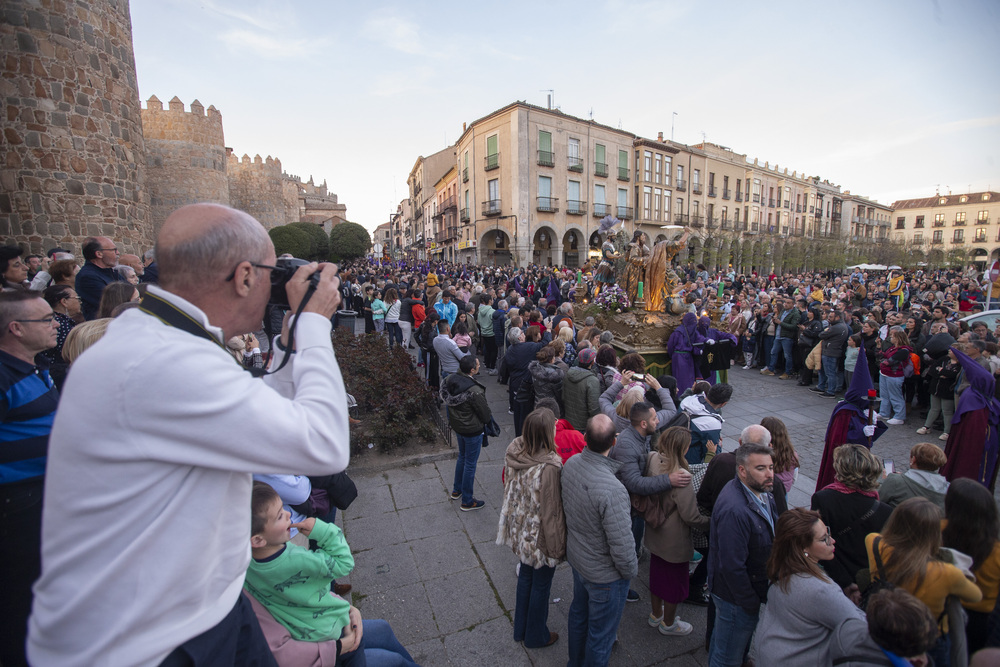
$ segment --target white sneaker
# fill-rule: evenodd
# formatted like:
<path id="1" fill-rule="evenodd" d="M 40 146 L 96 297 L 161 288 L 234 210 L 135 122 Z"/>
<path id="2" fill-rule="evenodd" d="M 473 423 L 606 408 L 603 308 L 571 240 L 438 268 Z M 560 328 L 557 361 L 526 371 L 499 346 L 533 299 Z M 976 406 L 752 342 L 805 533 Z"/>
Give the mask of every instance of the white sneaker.
<path id="1" fill-rule="evenodd" d="M 750 368 L 750 366 L 749 365 L 745 365 L 741 368 L 744 370 L 749 370 Z"/>
<path id="2" fill-rule="evenodd" d="M 658 617 L 653 616 L 651 612 L 648 618 L 648 624 L 652 627 L 656 627 L 662 624 L 663 618 L 662 614 Z"/>
<path id="3" fill-rule="evenodd" d="M 925 435 L 929 433 L 930 429 L 926 427 L 922 427 L 918 429 L 917 429 L 916 433 L 921 435 Z"/>
<path id="4" fill-rule="evenodd" d="M 905 423 L 905 421 L 901 419 L 899 419 L 893 418 L 895 419 L 890 419 L 885 422 L 889 425 L 901 425 Z"/>
<path id="5" fill-rule="evenodd" d="M 684 636 L 689 634 L 692 632 L 693 626 L 689 623 L 683 621 L 678 617 L 676 617 L 673 625 L 669 626 L 665 625 L 665 623 L 661 621 L 658 626 L 658 630 L 662 635 L 669 636 Z"/>
<path id="6" fill-rule="evenodd" d="M 939 440 L 943 441 L 947 441 L 948 439 L 949 434 L 947 433 L 943 433 L 943 434 L 939 436 Z"/>

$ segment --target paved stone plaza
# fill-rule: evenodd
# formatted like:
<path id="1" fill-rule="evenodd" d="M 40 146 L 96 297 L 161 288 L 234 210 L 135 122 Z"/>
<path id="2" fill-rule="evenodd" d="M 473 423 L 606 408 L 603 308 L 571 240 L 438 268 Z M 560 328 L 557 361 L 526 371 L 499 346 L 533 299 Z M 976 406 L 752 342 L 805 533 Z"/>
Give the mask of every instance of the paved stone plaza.
<path id="1" fill-rule="evenodd" d="M 512 640 L 512 619 L 515 603 L 517 560 L 508 547 L 495 545 L 502 494 L 501 474 L 505 449 L 513 435 L 512 417 L 508 415 L 506 387 L 498 384 L 495 377 L 483 376 L 490 404 L 504 433 L 484 449 L 478 465 L 476 497 L 487 502 L 482 510 L 464 513 L 448 497 L 453 482 L 455 450 L 387 470 L 366 469 L 362 458 L 350 468 L 360 493 L 353 505 L 339 517 L 357 564 L 349 580 L 353 587 L 353 601 L 365 617 L 389 620 L 397 635 L 420 665 L 565 665 L 567 616 L 572 596 L 572 574 L 566 562 L 557 567 L 551 591 L 549 627 L 561 637 L 553 647 L 529 650 Z M 821 456 L 826 423 L 836 402 L 788 382 L 735 368 L 729 375 L 735 390 L 732 402 L 724 408 L 723 449 L 731 451 L 742 428 L 772 414 L 786 422 L 802 466 L 788 504 L 808 506 Z M 648 557 L 640 562 L 638 579 L 632 583 L 642 599 L 626 606 L 611 664 L 615 665 L 707 665 L 707 654 L 704 648 L 705 608 L 681 604 L 678 614 L 696 628 L 687 638 L 664 637 L 648 625 Z M 873 447 L 878 456 L 895 459 L 897 471 L 906 470 L 909 448 L 921 439 L 914 430 L 922 424 L 917 415 L 909 418 L 906 425 L 892 427 Z"/>

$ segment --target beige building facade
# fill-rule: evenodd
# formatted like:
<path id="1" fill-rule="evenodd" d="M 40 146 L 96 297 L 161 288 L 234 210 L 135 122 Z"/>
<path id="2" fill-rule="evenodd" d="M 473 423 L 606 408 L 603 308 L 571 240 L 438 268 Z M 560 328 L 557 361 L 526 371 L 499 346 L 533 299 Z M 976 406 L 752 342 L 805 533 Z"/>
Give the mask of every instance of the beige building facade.
<path id="1" fill-rule="evenodd" d="M 600 220 L 609 214 L 627 222 L 634 217 L 630 179 L 627 173 L 634 134 L 552 110 L 517 101 L 467 125 L 457 143 L 457 170 L 459 177 L 460 258 L 471 262 L 524 265 L 529 264 L 583 266 Z"/>
<path id="2" fill-rule="evenodd" d="M 932 265 L 948 260 L 958 260 L 960 254 L 968 257 L 963 262 L 983 263 L 1000 259 L 1000 193 L 993 191 L 982 191 L 968 194 L 937 194 L 931 197 L 895 201 L 891 208 L 891 234 L 893 239 L 907 244 L 915 256 Z"/>
<path id="3" fill-rule="evenodd" d="M 413 260 L 426 260 L 431 258 L 431 244 L 435 243 L 432 217 L 436 195 L 435 185 L 446 172 L 455 165 L 455 146 L 449 146 L 426 157 L 422 156 L 418 157 L 413 166 L 407 179 L 410 205 L 410 218 L 402 220 L 401 224 L 409 233 L 403 232 L 404 237 L 411 239 L 405 250 L 406 256 Z"/>

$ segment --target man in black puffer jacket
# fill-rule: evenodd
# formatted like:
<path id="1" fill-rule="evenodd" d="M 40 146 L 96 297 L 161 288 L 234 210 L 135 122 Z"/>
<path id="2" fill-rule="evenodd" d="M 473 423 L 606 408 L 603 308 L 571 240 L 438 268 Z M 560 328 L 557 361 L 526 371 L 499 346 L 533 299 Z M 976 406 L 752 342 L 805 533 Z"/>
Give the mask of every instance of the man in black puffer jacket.
<path id="1" fill-rule="evenodd" d="M 449 425 L 456 434 L 459 455 L 456 464 L 453 490 L 450 496 L 452 500 L 461 499 L 461 511 L 470 511 L 482 508 L 486 503 L 473 497 L 476 468 L 482 445 L 485 426 L 492 417 L 485 395 L 485 387 L 472 378 L 479 372 L 479 362 L 474 356 L 468 355 L 459 360 L 459 372 L 449 374 L 442 382 L 440 394 L 448 409 Z"/>

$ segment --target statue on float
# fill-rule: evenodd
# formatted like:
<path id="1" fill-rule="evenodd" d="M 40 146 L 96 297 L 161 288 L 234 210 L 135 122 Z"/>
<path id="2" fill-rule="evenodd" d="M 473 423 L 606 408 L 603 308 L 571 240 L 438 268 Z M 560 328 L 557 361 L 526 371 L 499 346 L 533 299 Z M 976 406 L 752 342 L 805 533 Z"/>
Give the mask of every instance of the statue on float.
<path id="1" fill-rule="evenodd" d="M 601 249 L 601 260 L 594 274 L 594 296 L 596 297 L 603 289 L 616 283 L 615 274 L 615 261 L 622 256 L 616 252 L 614 243 L 615 239 L 615 232 L 613 228 L 621 221 L 609 215 L 600 221 L 598 233 L 606 237 Z"/>
<path id="2" fill-rule="evenodd" d="M 678 238 L 664 240 L 655 244 L 645 270 L 645 290 L 646 310 L 650 312 L 667 312 L 678 314 L 683 311 L 683 304 L 677 296 L 684 284 L 672 268 L 672 260 L 685 246 L 691 230 L 677 226 L 670 226 L 665 229 L 673 229 L 675 233 L 682 230 L 683 234 Z"/>

